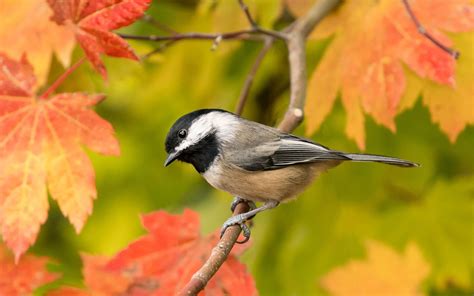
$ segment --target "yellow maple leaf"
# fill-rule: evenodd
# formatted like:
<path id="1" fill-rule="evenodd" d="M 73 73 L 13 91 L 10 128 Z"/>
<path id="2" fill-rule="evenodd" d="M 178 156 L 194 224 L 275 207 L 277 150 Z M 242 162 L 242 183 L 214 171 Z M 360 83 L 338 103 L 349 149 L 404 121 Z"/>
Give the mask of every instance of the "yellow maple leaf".
<path id="1" fill-rule="evenodd" d="M 456 83 L 454 88 L 432 82 L 427 82 L 423 89 L 423 103 L 429 108 L 433 122 L 439 123 L 441 130 L 447 134 L 452 143 L 454 142 L 461 131 L 465 128 L 466 124 L 474 124 L 474 32 L 457 35 L 453 37 L 455 48 L 467 49 L 462 51 L 462 55 L 459 60 L 455 78 Z"/>
<path id="2" fill-rule="evenodd" d="M 57 56 L 58 59 L 65 67 L 70 65 L 70 58 L 75 42 L 74 34 L 70 29 L 65 26 L 59 26 L 50 20 L 53 13 L 46 0 L 24 0 L 20 1 L 10 0 L 2 0 L 0 3 L 0 51 L 17 60 L 21 58 L 23 54 L 27 54 L 28 59 L 33 66 L 38 80 L 38 86 L 43 85 L 46 81 L 48 75 L 53 53 Z"/>
<path id="3" fill-rule="evenodd" d="M 417 246 L 413 243 L 408 244 L 403 255 L 399 253 L 379 242 L 373 241 L 367 243 L 367 260 L 354 260 L 341 267 L 334 269 L 322 279 L 321 285 L 333 295 L 337 296 L 354 295 L 383 295 L 387 296 L 392 295 L 396 296 L 423 295 L 420 291 L 420 285 L 429 273 L 430 267 L 426 262 Z"/>

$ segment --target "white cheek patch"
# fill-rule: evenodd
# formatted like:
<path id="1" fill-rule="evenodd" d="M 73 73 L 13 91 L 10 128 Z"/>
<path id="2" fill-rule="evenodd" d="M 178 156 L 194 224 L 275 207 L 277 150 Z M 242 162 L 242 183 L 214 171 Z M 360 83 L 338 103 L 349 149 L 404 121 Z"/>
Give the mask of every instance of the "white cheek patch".
<path id="1" fill-rule="evenodd" d="M 195 144 L 196 144 L 204 138 L 211 133 L 215 131 L 221 141 L 231 141 L 234 137 L 235 133 L 238 123 L 238 119 L 232 114 L 223 112 L 215 111 L 204 115 L 196 119 L 191 125 L 186 138 L 181 144 L 176 147 L 176 151 L 182 151 Z"/>

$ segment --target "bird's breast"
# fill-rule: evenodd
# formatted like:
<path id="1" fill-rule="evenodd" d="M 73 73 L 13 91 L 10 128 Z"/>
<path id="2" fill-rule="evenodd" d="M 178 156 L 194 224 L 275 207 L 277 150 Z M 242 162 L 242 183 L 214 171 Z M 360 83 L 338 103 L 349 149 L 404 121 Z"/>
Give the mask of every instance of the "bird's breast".
<path id="1" fill-rule="evenodd" d="M 328 162 L 294 165 L 275 170 L 259 171 L 248 171 L 240 168 L 232 164 L 227 163 L 218 157 L 202 175 L 210 185 L 216 188 L 245 199 L 262 202 L 270 200 L 276 200 L 280 202 L 287 201 L 303 191 L 313 180 L 319 173 L 337 164 Z"/>

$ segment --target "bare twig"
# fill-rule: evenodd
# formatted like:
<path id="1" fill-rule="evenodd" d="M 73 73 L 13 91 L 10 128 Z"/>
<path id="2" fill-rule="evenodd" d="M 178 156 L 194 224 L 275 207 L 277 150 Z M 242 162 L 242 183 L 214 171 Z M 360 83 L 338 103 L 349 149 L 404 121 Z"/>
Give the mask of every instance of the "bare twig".
<path id="1" fill-rule="evenodd" d="M 291 88 L 290 104 L 284 117 L 278 128 L 286 132 L 292 131 L 303 120 L 303 110 L 306 93 L 306 61 L 305 42 L 306 38 L 319 21 L 340 3 L 340 0 L 320 0 L 312 7 L 306 15 L 296 21 L 280 34 L 287 43 L 290 66 Z M 193 276 L 191 280 L 179 294 L 180 296 L 189 295 L 195 295 L 204 288 L 207 283 L 217 271 L 227 258 L 241 231 L 240 227 L 236 226 L 228 229 L 218 244 L 212 251 L 211 255 L 203 266 Z M 239 204 L 234 211 L 234 216 L 250 210 L 246 204 Z M 252 25 L 253 18 L 247 14 L 246 9 L 242 7 Z M 242 6 L 242 0 L 239 0 Z"/>
<path id="2" fill-rule="evenodd" d="M 263 46 L 255 60 L 245 80 L 244 85 L 240 94 L 237 106 L 235 112 L 237 115 L 241 115 L 243 111 L 245 105 L 252 85 L 257 71 L 259 68 L 264 58 L 269 50 L 272 46 L 274 42 L 275 38 L 267 37 Z"/>
<path id="3" fill-rule="evenodd" d="M 274 37 L 275 38 L 286 39 L 287 37 L 285 33 L 276 31 L 267 30 L 260 27 L 252 16 L 247 5 L 245 4 L 243 0 L 238 0 L 241 8 L 245 14 L 247 18 L 248 21 L 253 29 L 257 32 Z"/>
<path id="4" fill-rule="evenodd" d="M 252 29 L 258 32 L 267 32 L 267 38 L 265 38 L 265 43 L 263 47 L 254 62 L 247 76 L 242 90 L 240 94 L 235 113 L 238 115 L 241 115 L 243 111 L 245 105 L 252 85 L 254 80 L 255 75 L 263 60 L 266 54 L 273 44 L 275 38 L 280 38 L 285 40 L 289 39 L 286 33 L 278 32 L 279 37 L 277 37 L 273 34 L 268 34 L 268 32 L 260 27 L 252 16 L 248 7 L 243 0 L 238 0 L 239 4 L 247 19 Z"/>
<path id="5" fill-rule="evenodd" d="M 286 34 L 279 32 L 262 29 L 258 27 L 249 29 L 223 33 L 182 33 L 174 34 L 166 36 L 150 35 L 141 35 L 119 34 L 122 38 L 127 39 L 137 40 L 154 41 L 183 40 L 190 39 L 200 39 L 215 40 L 216 38 L 220 38 L 224 40 L 242 39 L 251 40 L 255 38 L 255 36 L 261 35 L 265 35 L 281 39 L 286 39 Z"/>
<path id="6" fill-rule="evenodd" d="M 439 41 L 433 36 L 429 33 L 427 31 L 424 26 L 423 26 L 415 15 L 408 1 L 409 0 L 402 0 L 406 10 L 414 23 L 419 33 L 424 36 L 434 44 L 444 51 L 451 55 L 454 59 L 458 59 L 460 55 L 460 52 L 454 49 L 448 47 L 443 44 Z"/>
<path id="7" fill-rule="evenodd" d="M 187 284 L 178 294 L 180 296 L 184 296 L 195 295 L 205 287 L 208 282 L 219 269 L 223 263 L 224 263 L 232 249 L 240 234 L 240 226 L 236 225 L 228 228 L 218 243 L 212 250 L 210 256 L 203 266 L 195 273 Z M 245 203 L 239 203 L 234 211 L 234 216 L 248 211 L 250 207 Z"/>
<path id="8" fill-rule="evenodd" d="M 245 14 L 248 20 L 252 27 L 252 28 L 256 28 L 259 26 L 253 18 L 250 12 L 248 7 L 244 2 L 243 0 L 238 0 L 241 8 Z"/>
<path id="9" fill-rule="evenodd" d="M 249 36 L 256 33 L 253 29 L 248 30 L 243 30 L 225 33 L 185 33 L 175 34 L 167 36 L 149 35 L 143 36 L 139 35 L 119 34 L 122 38 L 135 40 L 156 41 L 168 41 L 173 40 L 175 41 L 192 39 L 203 40 L 214 40 L 220 36 L 223 40 L 238 39 L 247 39 L 248 35 Z"/>

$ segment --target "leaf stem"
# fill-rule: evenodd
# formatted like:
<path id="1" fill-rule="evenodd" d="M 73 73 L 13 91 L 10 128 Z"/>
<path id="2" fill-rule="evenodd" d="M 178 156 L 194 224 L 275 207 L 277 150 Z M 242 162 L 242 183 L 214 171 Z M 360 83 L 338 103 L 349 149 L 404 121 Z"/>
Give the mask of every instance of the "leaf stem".
<path id="1" fill-rule="evenodd" d="M 438 47 L 449 54 L 450 55 L 455 59 L 458 59 L 460 55 L 460 52 L 454 49 L 448 47 L 443 44 L 439 41 L 433 36 L 429 33 L 428 33 L 426 29 L 420 22 L 414 13 L 408 1 L 409 0 L 402 0 L 403 3 L 405 8 L 416 27 L 418 32 L 429 40 Z"/>
<path id="2" fill-rule="evenodd" d="M 64 72 L 51 85 L 39 98 L 41 99 L 45 99 L 49 97 L 63 82 L 67 77 L 71 74 L 85 61 L 85 57 L 81 57 L 75 64 L 70 67 Z"/>

